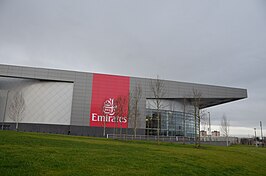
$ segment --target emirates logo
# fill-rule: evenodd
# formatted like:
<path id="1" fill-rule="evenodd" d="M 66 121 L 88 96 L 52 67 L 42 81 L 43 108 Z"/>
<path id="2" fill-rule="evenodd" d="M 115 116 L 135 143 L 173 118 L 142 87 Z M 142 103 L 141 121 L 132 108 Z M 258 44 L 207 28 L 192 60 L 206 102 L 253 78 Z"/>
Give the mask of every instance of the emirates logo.
<path id="1" fill-rule="evenodd" d="M 115 113 L 115 111 L 117 107 L 114 103 L 114 99 L 112 98 L 107 99 L 104 103 L 103 107 L 103 111 L 105 115 L 113 116 Z"/>
<path id="2" fill-rule="evenodd" d="M 99 114 L 94 112 L 91 114 L 92 122 L 107 122 L 116 123 L 120 122 L 123 123 L 127 123 L 127 117 L 115 116 L 117 107 L 115 104 L 114 98 L 110 98 L 106 100 L 105 99 L 103 106 L 103 111 L 102 111 L 104 115 Z"/>

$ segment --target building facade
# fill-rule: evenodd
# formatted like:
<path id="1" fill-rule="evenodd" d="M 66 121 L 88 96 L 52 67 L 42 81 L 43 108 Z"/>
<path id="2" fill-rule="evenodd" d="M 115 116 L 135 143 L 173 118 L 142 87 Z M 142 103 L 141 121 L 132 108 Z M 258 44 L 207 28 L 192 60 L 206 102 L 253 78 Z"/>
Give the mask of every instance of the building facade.
<path id="1" fill-rule="evenodd" d="M 106 134 L 110 134 L 114 133 L 114 129 L 120 129 L 124 133 L 132 134 L 135 128 L 140 135 L 155 135 L 158 127 L 160 128 L 160 135 L 169 136 L 179 136 L 194 137 L 194 118 L 193 113 L 194 109 L 193 102 L 195 98 L 194 90 L 200 93 L 200 100 L 197 105 L 201 109 L 229 102 L 247 98 L 247 90 L 245 89 L 216 86 L 172 81 L 165 80 L 161 80 L 163 93 L 160 97 L 156 97 L 152 88 L 156 83 L 157 79 L 151 79 L 123 76 L 81 72 L 29 67 L 5 65 L 0 65 L 0 119 L 2 128 L 15 129 L 15 122 L 19 120 L 19 130 L 24 131 L 28 131 L 93 136 L 103 136 L 103 128 L 106 128 Z M 133 103 L 134 97 L 134 92 L 139 89 L 141 90 L 141 96 L 136 107 Z M 17 118 L 14 114 L 20 110 L 23 111 Z M 19 110 L 16 100 L 24 106 Z M 160 107 L 158 112 L 157 103 L 158 98 L 160 101 Z M 133 113 L 136 108 L 137 106 L 137 113 Z"/>

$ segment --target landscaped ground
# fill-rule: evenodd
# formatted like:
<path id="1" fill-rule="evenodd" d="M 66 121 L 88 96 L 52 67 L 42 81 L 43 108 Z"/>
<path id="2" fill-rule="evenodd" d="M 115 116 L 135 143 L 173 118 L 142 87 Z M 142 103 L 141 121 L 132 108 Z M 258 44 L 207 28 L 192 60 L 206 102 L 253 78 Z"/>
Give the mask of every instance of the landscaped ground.
<path id="1" fill-rule="evenodd" d="M 254 175 L 259 176 L 266 175 L 266 148 L 257 148 L 250 146 L 238 146 L 224 147 L 204 146 L 200 149 L 195 149 L 192 145 L 188 145 L 165 143 L 158 145 L 152 142 L 128 141 L 119 141 L 87 137 L 56 135 L 36 133 L 30 133 L 7 131 L 0 131 L 0 175 L 91 175 L 182 175 L 186 176 L 195 175 L 219 175 L 223 176 L 240 175 Z"/>

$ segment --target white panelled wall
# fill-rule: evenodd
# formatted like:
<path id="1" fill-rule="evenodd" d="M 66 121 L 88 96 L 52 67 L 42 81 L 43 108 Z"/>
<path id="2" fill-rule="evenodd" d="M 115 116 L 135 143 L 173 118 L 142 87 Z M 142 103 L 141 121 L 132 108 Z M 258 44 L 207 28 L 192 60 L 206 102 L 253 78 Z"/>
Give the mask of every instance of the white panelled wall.
<path id="1" fill-rule="evenodd" d="M 25 101 L 25 110 L 23 114 L 23 117 L 20 123 L 30 123 L 47 124 L 70 125 L 71 112 L 73 91 L 73 83 L 59 82 L 40 81 L 36 81 L 29 83 L 25 84 L 19 87 L 14 87 L 9 90 L 8 96 L 7 107 L 5 115 L 5 122 L 15 122 L 9 118 L 9 107 L 11 103 L 16 91 L 22 92 L 23 97 Z"/>

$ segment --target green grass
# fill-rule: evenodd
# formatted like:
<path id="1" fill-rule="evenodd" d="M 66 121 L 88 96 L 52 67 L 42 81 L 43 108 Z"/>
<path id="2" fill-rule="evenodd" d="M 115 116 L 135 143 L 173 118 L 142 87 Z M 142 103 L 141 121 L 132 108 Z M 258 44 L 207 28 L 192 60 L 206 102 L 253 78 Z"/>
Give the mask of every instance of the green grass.
<path id="1" fill-rule="evenodd" d="M 167 143 L 162 143 L 158 145 L 152 142 L 134 141 L 120 141 L 97 138 L 45 134 L 39 133 L 30 133 L 7 131 L 0 131 L 0 175 L 91 175 L 185 175 L 219 175 L 223 176 L 240 175 L 258 175 L 256 176 L 266 175 L 266 148 L 257 148 L 250 146 L 234 146 L 228 147 L 204 146 L 200 149 L 196 149 L 191 145 L 187 145 Z"/>

